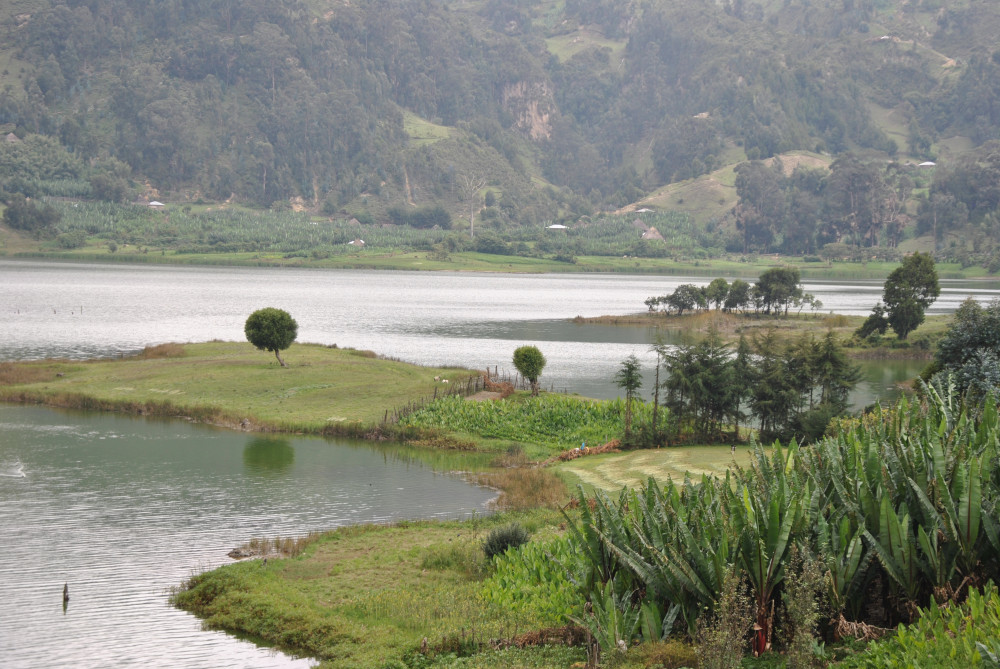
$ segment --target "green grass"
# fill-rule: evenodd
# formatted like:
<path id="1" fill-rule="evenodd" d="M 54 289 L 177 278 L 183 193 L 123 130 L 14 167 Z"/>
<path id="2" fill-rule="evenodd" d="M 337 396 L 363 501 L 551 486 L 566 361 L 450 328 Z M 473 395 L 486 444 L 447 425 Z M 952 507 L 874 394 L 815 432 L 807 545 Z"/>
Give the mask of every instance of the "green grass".
<path id="1" fill-rule="evenodd" d="M 526 631 L 524 616 L 491 606 L 479 597 L 480 581 L 488 570 L 480 545 L 489 529 L 515 521 L 541 536 L 550 535 L 559 518 L 554 512 L 533 512 L 529 514 L 503 515 L 463 522 L 418 522 L 393 525 L 348 527 L 321 535 L 297 558 L 237 563 L 195 576 L 174 595 L 175 604 L 202 617 L 208 627 L 246 634 L 280 648 L 323 659 L 322 668 L 384 667 L 389 660 L 401 660 L 418 652 L 422 639 L 427 638 L 431 658 L 451 662 L 453 647 L 464 648 L 464 654 L 485 650 L 488 639 L 512 637 L 518 630 Z M 532 663 L 549 651 L 539 649 L 517 653 L 502 664 L 467 663 L 458 666 L 547 666 Z M 481 661 L 493 656 L 488 651 Z"/>
<path id="2" fill-rule="evenodd" d="M 435 124 L 410 112 L 404 112 L 403 127 L 412 142 L 415 146 L 420 146 L 434 143 L 443 139 L 448 139 L 451 135 L 451 129 L 445 126 Z"/>
<path id="3" fill-rule="evenodd" d="M 577 54 L 591 48 L 607 48 L 611 50 L 611 61 L 615 62 L 620 59 L 625 47 L 625 42 L 608 39 L 592 29 L 580 29 L 570 33 L 550 37 L 545 40 L 548 51 L 557 57 L 560 61 L 565 62 Z"/>
<path id="4" fill-rule="evenodd" d="M 746 467 L 750 461 L 750 452 L 747 446 L 738 446 L 735 455 L 729 446 L 706 446 L 671 447 L 652 450 L 633 451 L 619 454 L 606 454 L 587 456 L 553 465 L 554 470 L 573 490 L 580 484 L 589 495 L 594 489 L 616 494 L 623 487 L 637 487 L 652 477 L 660 482 L 670 478 L 680 482 L 688 474 L 694 479 L 700 478 L 702 474 L 723 475 L 733 463 Z"/>
<path id="5" fill-rule="evenodd" d="M 439 429 L 447 432 L 471 435 L 477 441 L 484 439 L 517 444 L 531 459 L 539 459 L 578 446 L 585 442 L 592 446 L 600 445 L 623 433 L 623 400 L 603 401 L 549 394 L 532 397 L 525 394 L 515 394 L 503 400 L 472 402 L 456 397 L 441 399 L 408 416 L 402 424 L 415 427 Z M 651 407 L 635 403 L 634 410 L 637 420 L 651 412 Z"/>
<path id="6" fill-rule="evenodd" d="M 425 367 L 375 358 L 374 354 L 296 343 L 283 354 L 290 367 L 281 368 L 272 354 L 258 351 L 248 343 L 211 342 L 177 346 L 168 357 L 146 359 L 134 358 L 80 362 L 43 361 L 8 364 L 9 369 L 31 370 L 42 378 L 24 383 L 4 383 L 0 374 L 0 399 L 27 399 L 71 407 L 85 400 L 84 406 L 166 414 L 206 416 L 209 421 L 234 426 L 246 417 L 254 426 L 312 432 L 333 431 L 340 424 L 372 424 L 382 420 L 384 413 L 418 398 L 433 397 L 436 375 L 456 381 L 472 374 L 466 369 Z"/>

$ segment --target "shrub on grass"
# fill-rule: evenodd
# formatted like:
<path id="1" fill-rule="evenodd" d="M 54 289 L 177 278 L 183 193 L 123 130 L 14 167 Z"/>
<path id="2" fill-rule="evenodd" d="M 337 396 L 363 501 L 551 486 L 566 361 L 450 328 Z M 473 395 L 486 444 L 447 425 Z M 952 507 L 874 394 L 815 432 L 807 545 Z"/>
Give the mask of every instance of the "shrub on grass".
<path id="1" fill-rule="evenodd" d="M 539 626 L 561 625 L 569 621 L 572 614 L 583 607 L 584 599 L 582 592 L 571 579 L 571 573 L 576 573 L 586 568 L 580 564 L 580 552 L 565 538 L 547 542 L 532 542 L 517 551 L 511 551 L 495 557 L 493 573 L 484 581 L 481 593 L 482 599 L 504 611 L 523 616 L 526 623 Z"/>
<path id="2" fill-rule="evenodd" d="M 528 532 L 518 524 L 514 523 L 509 525 L 492 530 L 484 541 L 483 550 L 487 559 L 492 560 L 496 556 L 504 553 L 511 548 L 516 548 L 528 542 L 529 538 Z"/>
<path id="3" fill-rule="evenodd" d="M 862 668 L 899 667 L 955 667 L 976 666 L 991 667 L 990 647 L 1000 635 L 1000 598 L 996 586 L 991 584 L 982 591 L 970 590 L 968 599 L 961 605 L 938 606 L 933 600 L 916 623 L 906 626 L 900 625 L 895 637 L 872 644 L 867 651 L 850 658 L 838 666 Z"/>

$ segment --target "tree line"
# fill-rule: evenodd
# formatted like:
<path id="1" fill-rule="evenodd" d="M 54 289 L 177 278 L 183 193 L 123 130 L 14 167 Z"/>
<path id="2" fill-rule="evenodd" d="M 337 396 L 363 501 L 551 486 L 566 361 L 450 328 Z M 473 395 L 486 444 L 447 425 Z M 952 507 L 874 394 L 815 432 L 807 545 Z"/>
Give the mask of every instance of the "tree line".
<path id="1" fill-rule="evenodd" d="M 578 216 L 589 207 L 617 208 L 665 184 L 703 174 L 724 163 L 728 146 L 740 146 L 751 162 L 796 149 L 840 154 L 854 147 L 895 157 L 901 148 L 879 128 L 868 108 L 871 102 L 898 109 L 908 125 L 907 143 L 912 156 L 928 157 L 938 137 L 967 135 L 978 148 L 997 138 L 998 57 L 990 30 L 1000 15 L 991 2 L 935 14 L 918 3 L 898 3 L 899 12 L 916 12 L 933 27 L 933 38 L 966 56 L 954 77 L 937 80 L 925 50 L 868 35 L 869 21 L 893 21 L 885 3 L 828 3 L 803 11 L 793 3 L 764 8 L 759 2 L 619 3 L 606 0 L 573 0 L 556 11 L 534 2 L 492 0 L 472 6 L 383 0 L 345 5 L 321 16 L 302 0 L 166 0 L 156 3 L 121 0 L 39 0 L 31 13 L 10 15 L 0 27 L 4 46 L 29 67 L 0 91 L 0 125 L 22 138 L 44 134 L 84 161 L 119 161 L 89 192 L 98 197 L 121 196 L 120 178 L 166 190 L 192 189 L 212 199 L 235 198 L 262 205 L 294 197 L 336 208 L 399 204 L 415 193 L 418 204 L 461 209 L 453 187 L 456 172 L 484 169 L 490 180 L 504 183 L 499 210 L 505 223 L 543 220 L 545 211 Z M 857 208 L 813 190 L 815 176 L 804 175 L 783 219 L 769 224 L 771 210 L 749 194 L 737 214 L 745 248 L 808 253 L 834 237 L 857 244 L 896 243 L 901 216 L 885 190 L 904 186 L 896 175 L 883 175 L 869 199 Z M 599 26 L 607 42 L 562 50 L 553 45 L 580 26 Z M 440 141 L 426 140 L 403 124 L 410 114 L 459 131 Z M 527 176 L 537 168 L 554 188 L 533 188 Z M 805 215 L 818 198 L 831 207 L 830 215 Z"/>
<path id="2" fill-rule="evenodd" d="M 667 295 L 649 297 L 644 302 L 650 312 L 659 311 L 681 315 L 686 311 L 703 310 L 711 307 L 724 312 L 745 314 L 749 313 L 771 315 L 787 315 L 789 308 L 807 305 L 814 310 L 821 308 L 823 303 L 809 293 L 804 293 L 801 284 L 801 275 L 799 269 L 794 267 L 776 267 L 763 272 L 756 283 L 751 284 L 742 279 L 735 279 L 730 283 L 720 276 L 707 285 L 683 284 Z"/>

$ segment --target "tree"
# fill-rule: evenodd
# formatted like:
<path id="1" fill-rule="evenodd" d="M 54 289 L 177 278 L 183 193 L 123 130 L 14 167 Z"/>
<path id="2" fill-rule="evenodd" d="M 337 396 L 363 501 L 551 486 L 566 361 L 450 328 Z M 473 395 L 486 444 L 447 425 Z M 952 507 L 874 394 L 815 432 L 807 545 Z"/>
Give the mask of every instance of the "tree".
<path id="1" fill-rule="evenodd" d="M 735 183 L 739 201 L 732 211 L 735 217 L 737 229 L 742 233 L 744 254 L 753 251 L 768 251 L 776 231 L 783 228 L 786 215 L 784 184 L 785 180 L 779 160 L 771 166 L 761 161 L 752 161 L 739 164 L 735 167 L 736 177 Z"/>
<path id="2" fill-rule="evenodd" d="M 52 232 L 61 219 L 61 214 L 49 204 L 38 205 L 33 201 L 19 194 L 14 194 L 8 201 L 3 214 L 3 222 L 11 228 L 27 232 L 38 238 L 46 236 Z"/>
<path id="3" fill-rule="evenodd" d="M 249 342 L 258 349 L 264 351 L 273 351 L 281 367 L 288 367 L 280 355 L 280 351 L 288 348 L 295 341 L 297 334 L 297 324 L 287 311 L 269 307 L 254 312 L 249 316 L 245 324 L 245 334 Z"/>
<path id="4" fill-rule="evenodd" d="M 463 197 L 469 204 L 470 237 L 474 239 L 474 225 L 475 207 L 479 193 L 485 186 L 487 182 L 486 178 L 477 174 L 464 174 L 460 176 L 460 187 Z"/>
<path id="5" fill-rule="evenodd" d="M 671 308 L 676 309 L 679 316 L 686 310 L 692 310 L 706 304 L 704 293 L 701 288 L 693 284 L 682 284 L 676 288 L 674 292 L 667 298 L 666 302 Z"/>
<path id="6" fill-rule="evenodd" d="M 546 359 L 537 347 L 529 345 L 525 345 L 517 348 L 514 352 L 513 357 L 513 363 L 518 372 L 531 383 L 532 395 L 538 395 L 538 379 L 546 363 Z"/>
<path id="7" fill-rule="evenodd" d="M 968 393 L 978 400 L 989 392 L 1000 393 L 1000 301 L 995 299 L 985 308 L 970 297 L 958 309 L 948 330 L 939 344 L 935 360 L 942 373 L 950 375 L 954 381 L 959 392 Z"/>
<path id="8" fill-rule="evenodd" d="M 873 308 L 872 312 L 854 333 L 860 338 L 866 338 L 875 333 L 884 335 L 889 325 L 886 315 L 886 311 L 883 304 L 879 301 Z"/>
<path id="9" fill-rule="evenodd" d="M 714 303 L 716 310 L 719 310 L 726 301 L 730 288 L 728 282 L 723 278 L 719 277 L 712 281 L 705 290 L 705 294 L 706 300 L 710 303 Z"/>
<path id="10" fill-rule="evenodd" d="M 783 311 L 786 316 L 790 303 L 802 297 L 802 289 L 799 269 L 794 267 L 776 267 L 765 271 L 760 276 L 756 285 L 760 293 L 766 313 L 770 314 L 773 308 L 775 312 Z"/>
<path id="11" fill-rule="evenodd" d="M 745 311 L 750 304 L 751 300 L 751 285 L 747 282 L 741 279 L 734 279 L 730 287 L 724 303 L 724 310 L 728 312 L 732 312 L 737 309 Z"/>
<path id="12" fill-rule="evenodd" d="M 934 302 L 941 292 L 933 259 L 930 254 L 915 253 L 904 259 L 903 263 L 890 274 L 884 286 L 883 300 L 887 314 L 887 321 L 899 338 L 903 340 L 924 321 L 924 313 L 927 307 Z"/>
<path id="13" fill-rule="evenodd" d="M 614 377 L 614 381 L 617 387 L 624 389 L 626 394 L 625 415 L 625 435 L 626 441 L 630 435 L 632 412 L 632 403 L 636 393 L 642 386 L 642 380 L 638 358 L 633 354 L 622 361 L 621 365 Z"/>

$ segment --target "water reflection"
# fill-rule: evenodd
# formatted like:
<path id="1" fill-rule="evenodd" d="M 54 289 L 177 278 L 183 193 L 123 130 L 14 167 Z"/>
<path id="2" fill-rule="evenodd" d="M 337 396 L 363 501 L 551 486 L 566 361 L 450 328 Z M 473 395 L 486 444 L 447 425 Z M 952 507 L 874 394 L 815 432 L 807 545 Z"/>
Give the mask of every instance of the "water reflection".
<path id="1" fill-rule="evenodd" d="M 0 664 L 5 668 L 142 666 L 147 667 L 306 667 L 310 665 L 219 633 L 202 631 L 200 621 L 167 605 L 167 590 L 195 573 L 230 561 L 225 553 L 254 537 L 292 536 L 349 524 L 408 518 L 456 518 L 484 512 L 493 492 L 468 485 L 460 477 L 435 472 L 423 463 L 357 443 L 300 438 L 268 438 L 177 422 L 150 421 L 115 415 L 91 415 L 0 404 L 0 470 L 12 475 L 0 477 L 0 544 L 4 550 L 0 571 Z M 66 582 L 72 595 L 64 614 L 61 599 Z"/>
<path id="2" fill-rule="evenodd" d="M 249 440 L 243 451 L 243 461 L 248 472 L 263 476 L 280 476 L 288 474 L 295 460 L 295 449 L 284 439 L 255 437 Z"/>

